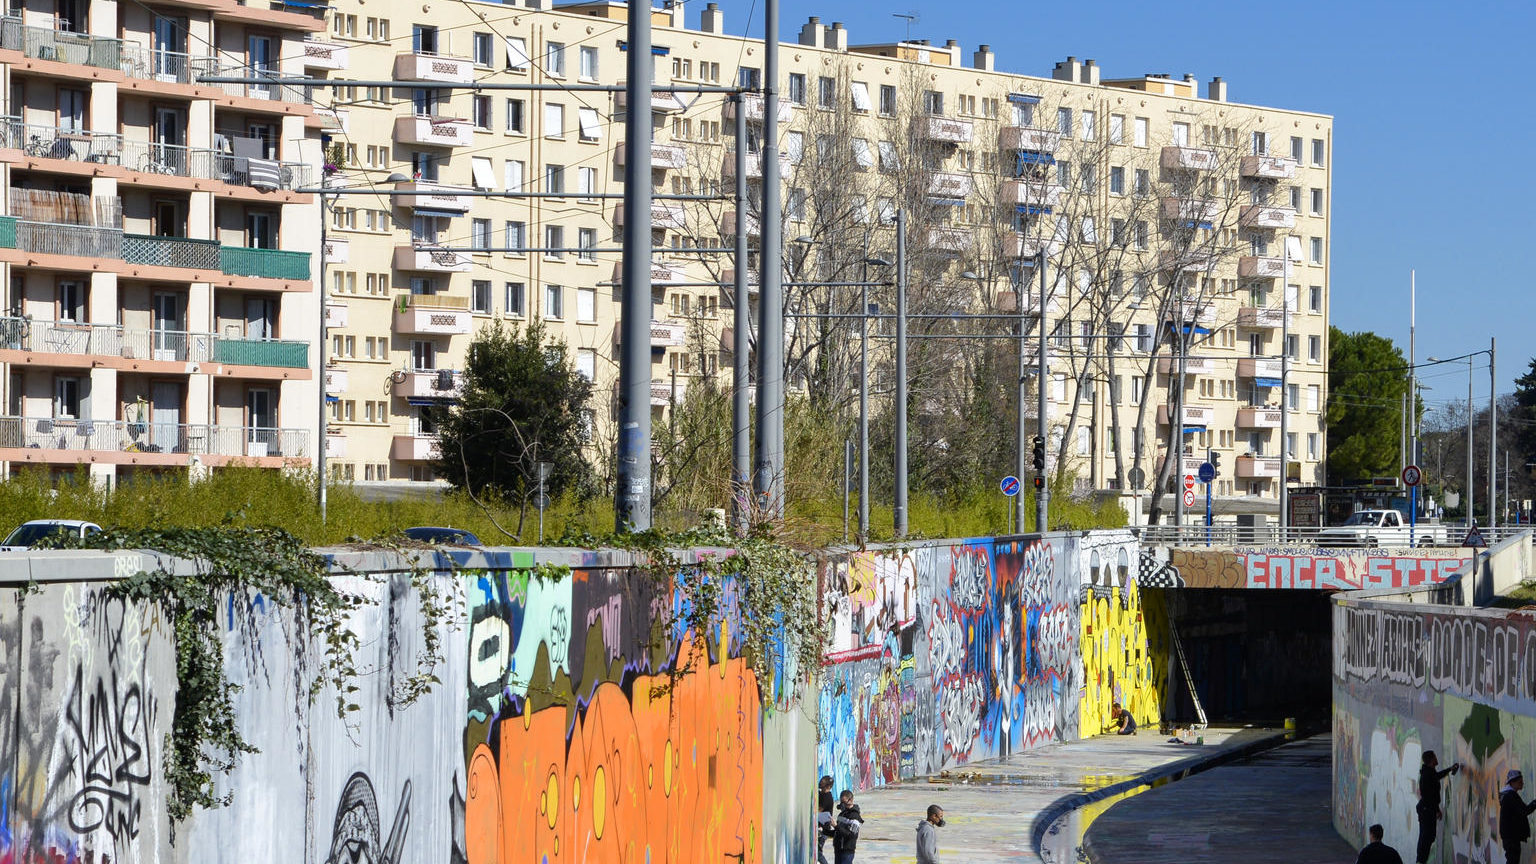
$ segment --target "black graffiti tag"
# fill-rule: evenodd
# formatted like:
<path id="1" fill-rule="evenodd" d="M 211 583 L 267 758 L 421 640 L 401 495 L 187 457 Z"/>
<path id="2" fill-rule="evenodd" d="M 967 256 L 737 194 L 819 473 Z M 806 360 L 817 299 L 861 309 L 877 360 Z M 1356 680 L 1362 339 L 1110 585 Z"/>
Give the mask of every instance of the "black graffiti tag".
<path id="1" fill-rule="evenodd" d="M 74 688 L 66 707 L 66 724 L 72 736 L 66 743 L 72 750 L 72 763 L 81 785 L 70 804 L 69 819 L 72 830 L 84 834 L 103 828 L 117 841 L 138 836 L 142 810 L 142 795 L 149 783 L 152 764 L 151 735 L 156 709 L 154 697 L 146 695 L 137 681 L 119 682 L 114 671 L 109 678 L 97 675 L 89 692 L 85 688 L 86 672 L 77 666 Z"/>

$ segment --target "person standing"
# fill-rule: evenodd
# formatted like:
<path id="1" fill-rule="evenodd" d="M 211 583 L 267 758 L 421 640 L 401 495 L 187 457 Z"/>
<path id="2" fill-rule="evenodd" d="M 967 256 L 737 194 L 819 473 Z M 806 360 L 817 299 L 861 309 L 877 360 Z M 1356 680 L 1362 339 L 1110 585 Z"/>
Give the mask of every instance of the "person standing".
<path id="1" fill-rule="evenodd" d="M 936 829 L 945 826 L 944 811 L 938 804 L 928 806 L 925 819 L 916 826 L 916 864 L 939 864 Z"/>
<path id="2" fill-rule="evenodd" d="M 1400 854 L 1392 847 L 1387 845 L 1383 842 L 1384 830 L 1382 825 L 1374 824 L 1369 827 L 1368 832 L 1370 842 L 1361 849 L 1357 857 L 1356 864 L 1403 864 Z"/>
<path id="3" fill-rule="evenodd" d="M 1536 800 L 1528 805 L 1522 798 L 1523 776 L 1518 769 L 1512 769 L 1508 772 L 1506 786 L 1500 791 L 1499 834 L 1506 856 L 1507 864 L 1520 864 L 1521 844 L 1531 837 L 1529 818 L 1531 813 L 1536 810 Z"/>
<path id="4" fill-rule="evenodd" d="M 825 845 L 828 839 L 832 837 L 834 829 L 834 797 L 832 791 L 834 780 L 829 774 L 820 778 L 818 785 L 817 817 L 818 835 L 818 864 L 829 864 L 825 856 Z"/>
<path id="5" fill-rule="evenodd" d="M 1420 799 L 1416 807 L 1419 826 L 1419 833 L 1415 861 L 1419 864 L 1426 864 L 1432 847 L 1436 839 L 1438 821 L 1443 817 L 1440 781 L 1450 774 L 1459 773 L 1460 764 L 1456 763 L 1444 770 L 1438 770 L 1438 757 L 1434 751 L 1424 751 L 1419 781 Z"/>
<path id="6" fill-rule="evenodd" d="M 835 864 L 853 864 L 861 826 L 863 821 L 859 805 L 854 802 L 852 790 L 844 790 L 839 797 L 839 810 L 833 835 L 834 857 Z"/>

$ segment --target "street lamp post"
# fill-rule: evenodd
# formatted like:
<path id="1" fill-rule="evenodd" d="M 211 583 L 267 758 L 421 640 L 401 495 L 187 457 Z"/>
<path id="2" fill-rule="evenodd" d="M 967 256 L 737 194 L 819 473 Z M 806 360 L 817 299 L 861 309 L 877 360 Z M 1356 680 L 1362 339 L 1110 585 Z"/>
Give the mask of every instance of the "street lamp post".
<path id="1" fill-rule="evenodd" d="M 1488 464 L 1489 477 L 1488 486 L 1488 516 L 1487 527 L 1497 527 L 1497 403 L 1496 338 L 1490 338 L 1490 348 L 1469 352 L 1461 357 L 1441 359 L 1433 357 L 1426 358 L 1429 363 L 1442 363 L 1462 359 L 1467 360 L 1468 370 L 1466 447 L 1467 451 L 1467 471 L 1465 488 L 1467 525 L 1473 525 L 1474 479 L 1474 436 L 1475 420 L 1473 394 L 1474 357 L 1484 354 L 1488 355 L 1490 378 L 1489 416 L 1490 422 Z"/>

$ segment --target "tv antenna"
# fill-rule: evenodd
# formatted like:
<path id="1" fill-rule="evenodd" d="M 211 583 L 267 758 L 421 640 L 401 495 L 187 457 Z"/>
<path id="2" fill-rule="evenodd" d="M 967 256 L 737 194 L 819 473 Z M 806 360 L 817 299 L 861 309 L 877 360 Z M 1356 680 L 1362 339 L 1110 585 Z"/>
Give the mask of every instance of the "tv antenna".
<path id="1" fill-rule="evenodd" d="M 910 30 L 913 23 L 920 20 L 920 13 L 916 10 L 911 10 L 907 13 L 891 13 L 892 17 L 897 17 L 905 20 L 906 24 L 906 35 L 903 41 L 910 41 Z"/>

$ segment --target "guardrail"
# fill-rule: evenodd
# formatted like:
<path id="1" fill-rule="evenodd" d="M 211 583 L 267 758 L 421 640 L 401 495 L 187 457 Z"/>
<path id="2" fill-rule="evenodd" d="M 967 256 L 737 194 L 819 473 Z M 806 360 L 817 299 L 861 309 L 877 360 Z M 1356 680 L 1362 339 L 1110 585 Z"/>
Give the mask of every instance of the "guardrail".
<path id="1" fill-rule="evenodd" d="M 1292 527 L 1281 529 L 1278 525 L 1244 526 L 1228 522 L 1205 526 L 1202 519 L 1200 524 L 1145 526 L 1136 529 L 1144 543 L 1167 546 L 1316 546 L 1326 548 L 1358 548 L 1366 544 L 1342 544 L 1333 539 L 1319 537 L 1328 528 Z M 1413 545 L 1451 547 L 1463 546 L 1468 530 L 1464 524 L 1426 523 L 1415 527 Z M 1486 545 L 1491 546 L 1507 538 L 1536 530 L 1536 526 L 1525 525 L 1476 527 Z M 1384 546 L 1405 547 L 1411 545 L 1403 528 L 1404 540 L 1398 544 L 1385 542 Z"/>

